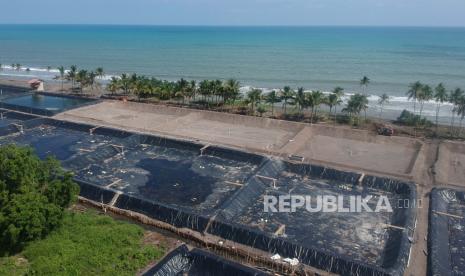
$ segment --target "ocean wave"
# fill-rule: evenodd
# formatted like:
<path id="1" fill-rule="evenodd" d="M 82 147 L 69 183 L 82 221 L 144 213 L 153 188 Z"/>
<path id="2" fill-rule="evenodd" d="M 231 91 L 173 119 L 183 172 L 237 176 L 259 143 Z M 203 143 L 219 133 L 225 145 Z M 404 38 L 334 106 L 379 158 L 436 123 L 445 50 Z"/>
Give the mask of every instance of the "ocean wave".
<path id="1" fill-rule="evenodd" d="M 41 67 L 34 67 L 22 66 L 20 70 L 17 70 L 9 65 L 2 65 L 0 73 L 1 76 L 6 76 L 28 78 L 26 77 L 35 78 L 41 78 L 47 80 L 52 80 L 59 75 L 59 70 L 55 68 L 49 69 Z M 413 100 L 409 100 L 407 96 L 403 96 L 389 95 L 389 102 L 385 105 L 392 107 L 398 104 L 400 108 L 404 109 L 408 103 L 413 105 Z M 256 87 L 249 85 L 244 85 L 240 87 L 240 94 L 246 95 L 248 91 L 256 88 L 261 90 L 265 95 L 273 91 L 281 91 L 283 88 L 276 88 Z M 368 98 L 370 106 L 376 106 L 380 98 L 380 95 L 369 94 Z M 363 93 L 360 91 L 346 91 L 342 98 L 343 102 L 345 103 L 349 100 L 351 96 L 357 93 Z M 110 81 L 113 77 L 119 77 L 119 75 L 110 74 L 106 74 L 100 78 L 97 79 L 101 81 L 106 82 Z M 436 106 L 436 102 L 433 100 L 424 103 L 428 109 L 432 107 L 432 105 Z M 332 93 L 331 91 L 323 91 L 321 92 L 327 95 Z M 443 103 L 444 106 L 453 106 L 449 103 Z M 312 90 L 308 89 L 304 92 L 311 92 Z M 69 72 L 69 70 L 65 70 L 65 74 Z"/>

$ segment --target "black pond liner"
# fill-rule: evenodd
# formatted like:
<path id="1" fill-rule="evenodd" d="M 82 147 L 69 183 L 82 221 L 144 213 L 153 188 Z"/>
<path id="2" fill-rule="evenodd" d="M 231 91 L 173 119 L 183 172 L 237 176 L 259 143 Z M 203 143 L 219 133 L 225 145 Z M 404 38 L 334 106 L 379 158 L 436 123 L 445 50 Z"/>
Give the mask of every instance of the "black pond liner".
<path id="1" fill-rule="evenodd" d="M 67 110 L 94 104 L 100 102 L 100 100 L 80 97 L 69 95 L 64 95 L 52 93 L 42 92 L 37 92 L 35 93 L 16 93 L 12 94 L 8 97 L 3 99 L 0 103 L 0 108 L 16 111 L 32 114 L 43 116 L 47 116 L 50 117 Z M 7 103 L 3 101 L 25 96 L 32 96 L 35 94 L 56 97 L 61 98 L 78 99 L 84 102 L 82 102 L 65 108 L 61 108 L 56 110 L 53 110 L 35 107 L 20 105 Z"/>
<path id="2" fill-rule="evenodd" d="M 0 136 L 3 136 L 11 134 L 16 132 L 19 131 L 18 127 L 13 125 L 14 124 L 24 125 L 23 124 L 24 122 L 30 120 L 37 118 L 37 116 L 32 115 L 28 114 L 20 113 L 9 110 L 4 110 L 0 109 L 0 114 L 2 112 L 4 120 L 0 119 Z"/>
<path id="3" fill-rule="evenodd" d="M 428 258 L 428 275 L 465 275 L 465 219 L 462 218 L 465 216 L 465 191 L 442 188 L 435 188 L 431 191 L 429 217 Z M 439 213 L 443 213 L 461 216 L 461 219 L 441 214 Z"/>
<path id="4" fill-rule="evenodd" d="M 278 254 L 284 257 L 296 258 L 303 263 L 324 270 L 345 275 L 402 275 L 408 261 L 410 248 L 408 236 L 408 231 L 400 231 L 396 229 L 389 229 L 389 239 L 383 253 L 383 265 L 379 266 L 354 260 L 347 256 L 330 252 L 320 245 L 306 246 L 281 237 L 276 237 L 268 233 L 249 226 L 235 222 L 238 215 L 251 206 L 251 202 L 255 200 L 266 191 L 268 185 L 253 177 L 242 190 L 231 199 L 210 226 L 207 232 L 220 237 L 266 251 L 272 254 Z M 345 182 L 354 185 L 358 185 L 359 174 L 340 171 L 319 166 L 281 162 L 270 162 L 257 173 L 265 176 L 275 178 L 280 171 L 285 170 L 310 176 Z M 416 198 L 414 184 L 400 182 L 388 179 L 366 176 L 360 185 L 391 192 L 400 193 L 405 197 L 412 200 Z M 415 215 L 412 209 L 396 210 L 393 218 L 392 225 L 413 229 L 415 221 Z"/>
<path id="5" fill-rule="evenodd" d="M 189 151 L 195 156 L 199 155 L 204 145 L 183 140 L 170 139 L 151 135 L 143 135 L 106 127 L 96 127 L 92 125 L 62 121 L 49 118 L 36 118 L 22 123 L 25 132 L 44 126 L 52 126 L 61 129 L 67 129 L 89 134 L 91 128 L 93 134 L 107 137 L 118 138 L 118 145 L 122 145 L 127 153 L 143 144 Z M 115 202 L 115 206 L 123 209 L 135 211 L 146 215 L 154 219 L 165 222 L 177 227 L 185 227 L 201 232 L 205 230 L 210 218 L 217 210 L 211 210 L 207 215 L 192 208 L 184 207 L 145 199 L 141 196 L 121 194 Z M 92 152 L 81 154 L 75 154 L 67 148 L 59 150 L 67 154 L 61 162 L 66 169 L 77 172 L 91 165 L 100 164 L 104 161 L 115 156 L 119 153 L 117 149 L 111 145 L 111 140 Z M 117 190 L 102 187 L 110 183 L 99 183 L 98 179 L 92 176 L 88 178 L 75 178 L 81 188 L 81 196 L 99 202 L 110 203 Z M 258 167 L 265 163 L 267 159 L 262 156 L 250 153 L 242 152 L 216 146 L 209 146 L 202 151 L 204 156 L 223 158 L 251 163 Z M 13 127 L 4 129 L 4 134 L 18 133 L 19 129 Z M 239 192 L 238 188 L 234 193 Z"/>
<path id="6" fill-rule="evenodd" d="M 203 250 L 196 248 L 190 251 L 185 245 L 182 245 L 172 251 L 159 262 L 142 275 L 145 276 L 162 276 L 185 275 L 190 275 L 215 276 L 219 275 L 226 276 L 236 276 L 240 275 L 249 276 L 264 276 L 269 274 L 253 268 L 234 262 L 225 259 Z"/>
<path id="7" fill-rule="evenodd" d="M 32 94 L 31 90 L 26 88 L 16 87 L 18 86 L 2 85 L 4 84 L 0 85 L 0 89 L 1 89 L 3 93 L 0 95 L 0 99 L 6 99 L 8 98 L 21 96 L 25 95 Z"/>
<path id="8" fill-rule="evenodd" d="M 123 209 L 134 211 L 146 215 L 151 218 L 161 221 L 180 228 L 188 228 L 200 232 L 204 232 L 208 225 L 210 218 L 219 211 L 221 207 L 217 209 L 206 212 L 197 211 L 193 208 L 189 208 L 186 206 L 179 206 L 146 199 L 141 196 L 133 195 L 121 194 L 118 198 L 114 206 Z M 171 139 L 148 135 L 135 135 L 129 138 L 131 144 L 135 142 L 145 144 L 193 151 L 199 154 L 204 145 L 187 141 Z M 261 155 L 253 154 L 216 146 L 210 146 L 201 151 L 205 155 L 252 163 L 259 167 L 266 163 L 267 159 Z M 241 189 L 238 189 L 234 194 L 239 193 Z"/>
<path id="9" fill-rule="evenodd" d="M 11 121 L 13 121 L 11 123 L 7 123 L 3 124 L 3 126 L 13 123 L 21 122 L 34 119 L 38 117 L 30 114 L 28 114 L 20 113 L 8 110 L 4 110 L 0 109 L 0 113 L 4 114 L 3 115 L 3 119 L 0 119 L 0 125 L 2 122 L 2 120 Z"/>
<path id="10" fill-rule="evenodd" d="M 278 253 L 284 257 L 296 257 L 301 262 L 317 268 L 345 275 L 401 275 L 407 262 L 410 247 L 407 231 L 390 230 L 389 239 L 385 248 L 382 265 L 378 266 L 354 260 L 349 256 L 331 253 L 320 246 L 306 246 L 281 237 L 277 237 L 243 224 L 235 223 L 234 218 L 265 192 L 269 185 L 258 179 L 256 175 L 275 178 L 284 171 L 307 176 L 331 180 L 336 183 L 340 182 L 358 185 L 359 174 L 331 169 L 319 166 L 300 164 L 271 160 L 259 155 L 216 146 L 208 146 L 183 140 L 170 139 L 151 135 L 142 135 L 116 129 L 105 127 L 96 128 L 92 125 L 65 122 L 48 118 L 40 118 L 22 122 L 25 130 L 34 128 L 43 125 L 48 125 L 85 132 L 95 128 L 93 133 L 119 138 L 126 150 L 134 149 L 141 144 L 145 144 L 184 149 L 200 153 L 202 148 L 202 154 L 241 161 L 250 162 L 258 166 L 258 170 L 254 171 L 254 175 L 246 179 L 243 186 L 236 191 L 210 214 L 200 214 L 193 209 L 144 199 L 137 196 L 126 194 L 120 194 L 114 205 L 116 207 L 144 214 L 154 219 L 165 222 L 177 227 L 183 227 L 202 232 L 206 231 L 219 237 L 247 245 L 272 253 Z M 415 190 L 413 185 L 383 178 L 365 176 L 361 186 L 369 187 L 400 194 L 409 199 L 415 199 Z M 107 145 L 97 151 L 79 155 L 64 162 L 65 167 L 77 170 L 87 165 L 98 164 L 117 153 L 114 149 L 110 149 Z M 97 202 L 110 203 L 117 191 L 92 182 L 75 179 L 81 188 L 81 196 Z M 408 228 L 413 228 L 415 218 L 412 210 L 396 211 L 391 224 Z M 5 127 L 0 129 L 2 135 L 18 132 L 18 129 L 10 129 Z M 218 218 L 209 223 L 215 213 Z"/>
<path id="11" fill-rule="evenodd" d="M 116 192 L 112 190 L 108 189 L 105 189 L 97 185 L 92 184 L 75 178 L 74 180 L 80 187 L 80 196 L 81 196 L 93 201 L 105 204 L 109 204 L 113 198 L 116 194 Z"/>

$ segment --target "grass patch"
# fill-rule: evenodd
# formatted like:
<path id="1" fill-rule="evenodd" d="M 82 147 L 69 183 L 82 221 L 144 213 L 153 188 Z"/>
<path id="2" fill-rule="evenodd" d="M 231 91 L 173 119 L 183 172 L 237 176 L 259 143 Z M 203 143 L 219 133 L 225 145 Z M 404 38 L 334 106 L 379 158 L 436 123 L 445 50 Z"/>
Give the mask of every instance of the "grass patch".
<path id="1" fill-rule="evenodd" d="M 94 211 L 87 211 L 83 213 L 76 213 L 67 211 L 61 228 L 53 232 L 45 239 L 31 243 L 17 256 L 0 258 L 0 275 L 22 275 L 26 274 L 53 275 L 133 275 L 140 269 L 149 264 L 152 260 L 159 259 L 163 254 L 164 249 L 142 244 L 144 230 L 140 226 L 116 220 L 110 217 L 98 214 Z"/>

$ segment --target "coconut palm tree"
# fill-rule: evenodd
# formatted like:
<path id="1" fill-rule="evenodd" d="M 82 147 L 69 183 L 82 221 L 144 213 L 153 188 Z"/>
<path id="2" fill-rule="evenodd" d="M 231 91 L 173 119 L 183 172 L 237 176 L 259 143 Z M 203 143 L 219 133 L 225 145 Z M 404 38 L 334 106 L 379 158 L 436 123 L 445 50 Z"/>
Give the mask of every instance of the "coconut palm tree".
<path id="1" fill-rule="evenodd" d="M 281 92 L 281 96 L 280 96 L 283 103 L 284 114 L 286 114 L 287 110 L 287 106 L 289 102 L 294 96 L 295 92 L 288 86 L 285 86 Z"/>
<path id="2" fill-rule="evenodd" d="M 460 115 L 460 123 L 458 135 L 460 137 L 462 136 L 463 128 L 463 121 L 465 117 L 465 96 L 463 95 L 458 99 L 457 103 L 456 112 L 459 117 Z"/>
<path id="3" fill-rule="evenodd" d="M 424 103 L 430 101 L 433 97 L 434 96 L 432 88 L 428 85 L 423 85 L 421 89 L 421 93 L 418 95 L 417 95 L 420 105 L 420 118 L 422 115 L 423 110 L 424 106 Z"/>
<path id="4" fill-rule="evenodd" d="M 120 78 L 119 83 L 119 88 L 123 90 L 124 94 L 129 94 L 130 90 L 131 80 L 129 76 L 127 74 L 123 73 Z"/>
<path id="5" fill-rule="evenodd" d="M 88 73 L 86 70 L 79 70 L 76 75 L 76 83 L 77 81 L 80 85 L 80 90 L 82 94 L 84 87 L 88 85 L 89 84 L 89 80 Z"/>
<path id="6" fill-rule="evenodd" d="M 175 96 L 176 98 L 180 98 L 182 99 L 182 103 L 184 104 L 184 100 L 188 92 L 189 86 L 189 82 L 182 78 L 176 82 L 176 91 Z"/>
<path id="7" fill-rule="evenodd" d="M 414 114 L 416 114 L 416 103 L 423 87 L 423 84 L 420 82 L 418 81 L 409 85 L 409 89 L 406 94 L 408 96 L 408 100 L 413 100 L 414 102 Z"/>
<path id="8" fill-rule="evenodd" d="M 366 114 L 366 110 L 368 107 L 368 100 L 366 95 L 358 94 L 359 93 L 352 95 L 347 103 L 347 106 L 342 111 L 348 113 L 350 118 L 355 115 L 358 118 L 360 113 L 363 110 Z"/>
<path id="9" fill-rule="evenodd" d="M 208 80 L 204 80 L 199 83 L 199 92 L 203 97 L 206 102 L 207 96 L 211 95 L 210 94 L 210 81 Z"/>
<path id="10" fill-rule="evenodd" d="M 57 68 L 59 72 L 60 76 L 61 84 L 61 89 L 62 91 L 64 90 L 63 81 L 64 83 L 65 72 L 65 68 L 62 66 L 61 66 Z"/>
<path id="11" fill-rule="evenodd" d="M 458 133 L 459 138 L 461 135 L 462 137 L 462 133 L 463 129 L 462 126 L 463 120 L 465 117 L 465 95 L 462 95 L 459 99 L 458 97 L 457 103 L 455 109 L 455 111 L 460 118 L 460 123 Z"/>
<path id="12" fill-rule="evenodd" d="M 240 89 L 240 82 L 234 79 L 229 79 L 225 81 L 223 86 L 225 102 L 231 98 L 234 103 L 238 97 Z"/>
<path id="13" fill-rule="evenodd" d="M 252 89 L 252 90 L 248 92 L 247 97 L 250 102 L 252 106 L 252 112 L 255 112 L 255 106 L 260 102 L 262 95 L 262 90 L 260 89 Z"/>
<path id="14" fill-rule="evenodd" d="M 72 65 L 71 64 L 70 69 L 67 74 L 66 78 L 72 82 L 72 88 L 74 88 L 76 79 L 77 71 L 77 67 L 76 65 Z"/>
<path id="15" fill-rule="evenodd" d="M 342 101 L 338 96 L 338 95 L 334 93 L 330 93 L 332 94 L 328 95 L 326 103 L 330 109 L 329 115 L 331 116 L 332 114 L 332 109 L 335 108 L 342 103 Z M 336 113 L 334 119 L 336 123 Z"/>
<path id="16" fill-rule="evenodd" d="M 311 96 L 313 103 L 314 109 L 312 112 L 312 118 L 313 120 L 313 116 L 317 116 L 318 114 L 319 108 L 321 104 L 325 102 L 325 98 L 323 93 L 321 91 L 317 90 L 318 91 L 313 91 L 311 92 Z"/>
<path id="17" fill-rule="evenodd" d="M 195 99 L 197 91 L 197 84 L 195 80 L 191 80 L 189 84 L 189 95 L 195 102 Z"/>
<path id="18" fill-rule="evenodd" d="M 378 102 L 378 103 L 380 106 L 380 113 L 379 117 L 382 118 L 383 108 L 384 110 L 384 105 L 389 102 L 390 97 L 386 94 L 382 94 L 379 99 Z"/>
<path id="19" fill-rule="evenodd" d="M 367 95 L 366 91 L 368 87 L 369 82 L 370 84 L 370 79 L 366 76 L 365 76 L 360 80 L 360 84 L 363 90 L 363 94 L 366 96 Z"/>
<path id="20" fill-rule="evenodd" d="M 460 99 L 464 96 L 464 92 L 462 89 L 458 88 L 454 89 L 456 90 L 451 91 L 449 98 L 449 104 L 450 102 L 453 106 L 451 117 L 451 119 L 450 132 L 452 133 L 454 129 L 455 119 L 455 114 L 456 114 Z"/>
<path id="21" fill-rule="evenodd" d="M 344 95 L 344 88 L 338 86 L 333 89 L 332 94 L 336 96 L 334 97 L 337 98 L 333 101 L 337 104 L 334 105 L 335 110 L 334 115 L 334 124 L 336 124 L 337 120 L 337 106 L 343 103 L 342 98 Z"/>
<path id="22" fill-rule="evenodd" d="M 96 68 L 95 72 L 98 77 L 98 78 L 103 79 L 104 75 L 105 75 L 104 70 L 102 67 L 97 67 L 99 68 Z"/>
<path id="23" fill-rule="evenodd" d="M 113 76 L 107 86 L 107 90 L 109 90 L 110 91 L 112 95 L 116 93 L 120 88 L 121 87 L 120 83 L 120 79 L 116 77 Z"/>
<path id="24" fill-rule="evenodd" d="M 434 98 L 437 104 L 436 113 L 436 133 L 438 129 L 438 121 L 440 110 L 442 104 L 447 101 L 448 97 L 447 91 L 443 84 L 444 83 L 440 83 L 435 87 L 435 91 Z"/>
<path id="25" fill-rule="evenodd" d="M 301 87 L 299 88 L 298 88 L 297 92 L 295 95 L 295 103 L 299 109 L 299 111 L 302 111 L 306 106 L 306 101 L 305 96 L 304 89 L 305 88 Z"/>
<path id="26" fill-rule="evenodd" d="M 137 97 L 138 101 L 140 101 L 142 97 L 147 97 L 145 96 L 149 95 L 152 90 L 151 84 L 150 80 L 147 77 L 143 76 L 138 76 L 136 82 L 135 80 L 133 92 Z"/>
<path id="27" fill-rule="evenodd" d="M 266 95 L 265 99 L 266 103 L 270 104 L 271 108 L 271 115 L 274 116 L 274 105 L 277 103 L 281 102 L 281 98 L 278 95 L 274 89 L 273 91 L 272 91 Z"/>

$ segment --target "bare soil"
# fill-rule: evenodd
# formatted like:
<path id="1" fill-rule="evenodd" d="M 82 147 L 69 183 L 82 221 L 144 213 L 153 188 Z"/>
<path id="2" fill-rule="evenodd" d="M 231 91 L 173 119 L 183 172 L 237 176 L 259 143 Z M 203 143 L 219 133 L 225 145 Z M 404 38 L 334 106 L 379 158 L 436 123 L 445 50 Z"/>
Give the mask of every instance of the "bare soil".
<path id="1" fill-rule="evenodd" d="M 401 177 L 410 177 L 418 155 L 422 148 L 422 143 L 416 139 L 405 137 L 390 137 L 380 136 L 368 131 L 355 130 L 345 127 L 338 127 L 308 124 L 264 118 L 189 109 L 137 103 L 116 101 L 105 101 L 98 104 L 68 111 L 57 115 L 56 118 L 60 119 L 120 127 L 131 130 L 155 133 L 201 141 L 207 143 L 219 144 L 282 156 L 296 155 L 301 156 L 308 161 L 317 161 L 325 164 L 348 168 L 364 172 L 374 172 Z"/>
<path id="2" fill-rule="evenodd" d="M 440 144 L 439 149 L 438 161 L 437 161 L 435 169 L 436 173 L 436 179 L 438 183 L 443 184 L 450 184 L 458 186 L 465 187 L 465 144 L 460 142 L 445 141 Z"/>

